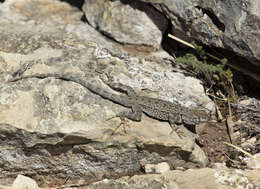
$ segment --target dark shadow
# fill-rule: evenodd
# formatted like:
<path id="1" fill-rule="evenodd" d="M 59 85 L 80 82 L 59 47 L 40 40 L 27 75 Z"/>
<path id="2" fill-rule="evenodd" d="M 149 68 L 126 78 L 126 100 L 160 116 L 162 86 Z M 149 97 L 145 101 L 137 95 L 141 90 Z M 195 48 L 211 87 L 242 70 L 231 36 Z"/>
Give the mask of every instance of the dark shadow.
<path id="1" fill-rule="evenodd" d="M 88 23 L 90 25 L 85 15 L 86 14 L 83 14 L 80 20 L 85 23 Z"/>
<path id="2" fill-rule="evenodd" d="M 256 77 L 253 75 L 258 75 L 258 79 L 259 78 L 260 68 L 260 66 L 255 65 L 253 62 L 258 62 L 255 60 L 248 60 L 250 59 L 237 54 L 236 53 L 226 49 L 214 47 L 211 47 L 211 53 L 214 53 L 219 56 L 226 57 L 228 60 L 228 65 L 232 68 L 233 76 L 233 81 L 238 84 L 240 85 L 235 85 L 237 91 L 241 91 L 241 94 L 247 94 L 248 96 L 260 99 L 260 92 L 259 94 L 260 86 L 260 81 L 259 81 L 253 77 Z M 236 68 L 236 67 L 244 69 L 248 74 L 243 73 Z"/>
<path id="3" fill-rule="evenodd" d="M 76 7 L 81 10 L 82 10 L 82 7 L 84 3 L 84 0 L 61 0 L 59 1 L 65 2 L 71 5 L 71 6 Z"/>
<path id="4" fill-rule="evenodd" d="M 215 14 L 211 11 L 207 9 L 197 6 L 195 7 L 198 8 L 200 10 L 209 17 L 216 27 L 223 32 L 225 32 L 225 27 L 224 23 L 221 22 Z"/>
<path id="5" fill-rule="evenodd" d="M 0 0 L 0 3 L 4 3 L 6 1 L 4 0 Z"/>
<path id="6" fill-rule="evenodd" d="M 173 27 L 171 23 L 170 23 L 163 36 L 163 39 L 161 45 L 163 49 L 171 55 L 176 57 L 183 56 L 187 53 L 194 53 L 195 51 L 189 47 L 169 37 L 168 38 L 168 34 L 172 34 L 172 29 Z"/>

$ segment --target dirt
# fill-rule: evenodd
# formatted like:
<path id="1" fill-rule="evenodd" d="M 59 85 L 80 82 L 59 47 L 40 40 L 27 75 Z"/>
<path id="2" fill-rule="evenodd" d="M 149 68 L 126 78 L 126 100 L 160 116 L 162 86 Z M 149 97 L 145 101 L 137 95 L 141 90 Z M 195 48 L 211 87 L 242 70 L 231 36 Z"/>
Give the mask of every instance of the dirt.
<path id="1" fill-rule="evenodd" d="M 204 151 L 210 162 L 210 163 L 221 162 L 225 161 L 226 160 L 225 153 L 226 149 L 226 145 L 222 142 L 226 142 L 230 143 L 230 141 L 225 123 L 221 123 L 211 123 L 200 125 L 197 128 L 197 132 L 199 136 L 198 139 L 198 143 L 201 147 L 203 151 Z"/>
<path id="2" fill-rule="evenodd" d="M 248 155 L 239 150 L 224 143 L 225 142 L 231 144 L 240 148 L 253 155 L 260 152 L 260 100 L 256 98 L 245 97 L 239 101 L 240 106 L 235 106 L 231 108 L 232 116 L 232 120 L 228 122 L 225 118 L 222 122 L 215 122 L 204 124 L 197 126 L 196 131 L 198 135 L 197 142 L 203 150 L 207 156 L 211 164 L 218 162 L 225 162 L 227 166 L 232 167 L 243 169 L 247 168 L 247 165 L 241 160 Z M 223 118 L 228 117 L 228 115 Z"/>

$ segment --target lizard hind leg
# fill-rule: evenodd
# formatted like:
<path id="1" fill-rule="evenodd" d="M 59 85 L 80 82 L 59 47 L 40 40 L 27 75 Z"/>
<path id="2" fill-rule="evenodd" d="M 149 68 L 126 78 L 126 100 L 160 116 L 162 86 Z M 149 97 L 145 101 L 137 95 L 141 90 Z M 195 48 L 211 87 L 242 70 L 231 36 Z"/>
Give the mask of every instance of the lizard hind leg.
<path id="1" fill-rule="evenodd" d="M 120 112 L 117 116 L 121 118 L 127 118 L 133 121 L 141 121 L 142 114 L 142 110 L 140 106 L 136 105 L 132 105 L 131 109 L 133 110 L 130 111 L 128 110 Z"/>
<path id="2" fill-rule="evenodd" d="M 170 135 L 174 132 L 181 138 L 185 137 L 184 136 L 184 132 L 182 130 L 180 125 L 176 125 L 175 123 L 170 123 L 170 126 L 172 130 L 171 129 Z"/>
<path id="3" fill-rule="evenodd" d="M 169 116 L 169 123 L 172 130 L 171 130 L 170 134 L 172 134 L 174 132 L 181 138 L 183 138 L 184 134 L 180 125 L 176 125 L 179 124 L 183 123 L 182 122 L 182 118 L 180 114 L 179 113 L 173 114 L 172 112 Z"/>
<path id="4" fill-rule="evenodd" d="M 125 119 L 123 118 L 119 118 L 121 119 L 121 123 L 114 129 L 111 135 L 111 136 L 115 135 L 117 130 L 122 126 L 123 126 L 125 135 L 127 133 L 125 127 L 125 126 L 129 126 L 129 122 Z"/>
<path id="5" fill-rule="evenodd" d="M 174 131 L 180 138 L 181 139 L 188 138 L 195 141 L 196 135 L 191 132 L 184 126 L 182 122 L 182 118 L 181 114 L 171 114 L 171 116 L 169 116 L 169 123 L 172 129 L 171 133 L 170 133 L 171 135 Z"/>
<path id="6" fill-rule="evenodd" d="M 142 114 L 142 110 L 140 106 L 136 105 L 136 106 L 134 105 L 130 108 L 133 110 L 129 111 L 129 110 L 122 111 L 114 116 L 111 117 L 106 120 L 110 120 L 114 118 L 119 117 L 121 119 L 127 118 L 133 121 L 141 121 Z"/>
<path id="7" fill-rule="evenodd" d="M 142 114 L 142 110 L 141 107 L 136 105 L 137 106 L 132 106 L 132 110 L 130 112 L 129 110 L 123 111 L 112 117 L 107 119 L 108 120 L 118 117 L 121 119 L 121 123 L 119 125 L 114 131 L 112 134 L 113 136 L 115 133 L 117 129 L 118 131 L 118 129 L 121 125 L 125 125 L 126 121 L 125 117 L 126 118 L 127 118 L 133 121 L 141 121 Z"/>

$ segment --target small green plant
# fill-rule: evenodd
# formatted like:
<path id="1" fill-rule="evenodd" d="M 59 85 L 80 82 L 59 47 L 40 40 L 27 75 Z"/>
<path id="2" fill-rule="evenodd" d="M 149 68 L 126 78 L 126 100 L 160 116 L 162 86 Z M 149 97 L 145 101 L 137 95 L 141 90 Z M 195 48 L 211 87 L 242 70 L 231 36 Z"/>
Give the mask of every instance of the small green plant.
<path id="1" fill-rule="evenodd" d="M 210 88 L 218 88 L 224 89 L 224 92 L 229 96 L 227 97 L 231 98 L 233 102 L 235 99 L 235 94 L 232 82 L 233 78 L 233 76 L 232 71 L 228 68 L 227 64 L 227 60 L 226 58 L 220 59 L 206 52 L 202 47 L 197 45 L 193 42 L 192 45 L 194 46 L 198 56 L 193 55 L 195 54 L 188 53 L 184 56 L 182 57 L 178 57 L 176 60 L 177 63 L 180 63 L 187 66 L 188 69 L 193 70 L 191 71 L 197 75 L 198 77 L 203 79 Z"/>

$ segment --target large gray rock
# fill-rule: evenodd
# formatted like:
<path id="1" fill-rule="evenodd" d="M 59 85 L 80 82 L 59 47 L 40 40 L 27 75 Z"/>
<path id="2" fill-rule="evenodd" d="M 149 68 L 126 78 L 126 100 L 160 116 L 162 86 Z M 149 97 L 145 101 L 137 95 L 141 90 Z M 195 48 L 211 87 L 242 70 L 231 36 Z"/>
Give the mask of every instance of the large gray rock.
<path id="1" fill-rule="evenodd" d="M 244 59 L 238 59 L 233 64 L 234 67 L 246 73 L 260 81 L 260 75 L 259 77 L 260 69 L 260 24 L 260 1 L 256 0 L 234 0 L 226 1 L 204 0 L 200 1 L 194 0 L 188 0 L 184 1 L 180 0 L 140 0 L 144 2 L 150 3 L 171 20 L 172 24 L 172 33 L 182 39 L 190 41 L 196 39 L 208 45 L 224 49 L 228 52 L 233 52 L 239 56 L 246 58 Z M 251 63 L 245 61 L 247 59 Z"/>
<path id="2" fill-rule="evenodd" d="M 149 46 L 158 49 L 160 46 L 164 32 L 168 26 L 168 22 L 165 17 L 161 14 L 153 7 L 141 2 L 136 1 L 127 3 L 122 3 L 125 1 L 118 1 L 96 0 L 86 0 L 83 9 L 88 22 L 94 27 L 101 32 L 119 42 L 125 44 L 139 45 Z"/>
<path id="3" fill-rule="evenodd" d="M 171 134 L 171 128 L 168 123 L 164 123 L 144 116 L 141 122 L 130 122 L 120 127 L 113 136 L 111 135 L 120 123 L 120 119 L 116 118 L 109 121 L 106 120 L 124 109 L 124 108 L 100 97 L 74 83 L 50 78 L 41 80 L 37 79 L 28 79 L 13 83 L 1 83 L 0 90 L 0 116 L 3 141 L 0 145 L 6 149 L 1 151 L 0 161 L 7 166 L 1 168 L 2 176 L 10 175 L 14 176 L 18 174 L 35 175 L 48 173 L 51 178 L 57 171 L 62 179 L 67 174 L 73 177 L 81 176 L 86 179 L 102 178 L 116 174 L 126 174 L 139 171 L 141 162 L 153 163 L 162 161 L 166 161 L 175 167 L 181 166 L 185 167 L 206 166 L 207 158 L 194 141 L 188 138 L 180 139 L 175 133 Z M 112 72 L 115 79 L 123 83 L 131 85 L 139 92 L 144 88 L 154 92 L 149 95 L 172 100 L 174 96 L 168 97 L 167 93 L 173 95 L 175 90 L 170 78 L 181 77 L 184 81 L 189 80 L 198 85 L 197 90 L 202 91 L 195 95 L 187 94 L 186 99 L 190 97 L 189 105 L 201 103 L 211 103 L 204 93 L 197 80 L 190 78 L 186 78 L 180 74 L 169 72 L 169 66 L 161 67 L 162 63 L 143 61 L 145 66 L 137 67 L 139 60 L 136 56 L 125 59 L 120 59 L 109 54 L 107 58 L 99 58 L 96 54 L 99 50 L 65 34 L 60 33 L 54 34 L 50 33 L 36 34 L 41 40 L 33 44 L 38 47 L 45 43 L 45 47 L 35 49 L 29 47 L 20 49 L 20 44 L 33 40 L 36 35 L 28 32 L 12 34 L 16 36 L 14 41 L 18 50 L 10 48 L 9 52 L 1 51 L 1 57 L 3 61 L 0 68 L 3 72 L 1 74 L 2 81 L 6 81 L 11 77 L 10 73 L 28 75 L 32 73 L 61 72 L 69 72 L 80 77 L 85 74 L 84 80 L 96 79 L 96 84 L 106 88 L 97 77 L 99 72 Z M 156 76 L 152 78 L 145 77 L 144 72 L 149 75 Z M 186 90 L 190 89 L 191 82 L 189 83 Z M 182 92 L 179 99 L 184 99 Z M 18 152 L 19 156 L 11 157 Z M 182 82 L 182 90 L 186 84 Z M 8 49 L 3 44 L 2 49 Z M 149 62 L 155 66 L 148 66 Z M 14 127 L 22 129 L 17 131 Z M 67 42 L 62 42 L 65 37 Z M 159 89 L 157 82 L 161 85 Z M 168 86 L 166 91 L 164 85 Z M 3 36 L 8 37 L 2 32 Z M 30 133 L 25 131 L 35 132 Z"/>

